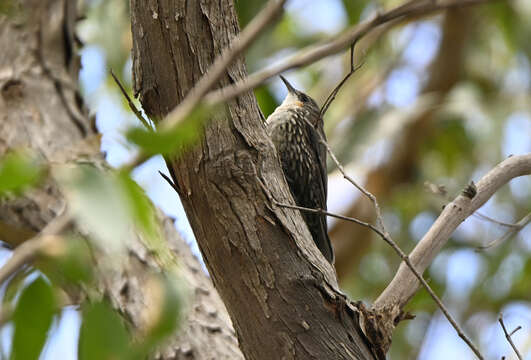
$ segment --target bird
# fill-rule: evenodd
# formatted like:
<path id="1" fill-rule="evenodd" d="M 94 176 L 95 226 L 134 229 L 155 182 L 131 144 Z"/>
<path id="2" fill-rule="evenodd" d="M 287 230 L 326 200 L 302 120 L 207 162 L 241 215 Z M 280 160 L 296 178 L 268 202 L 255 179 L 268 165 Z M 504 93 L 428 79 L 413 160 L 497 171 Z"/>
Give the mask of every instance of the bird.
<path id="1" fill-rule="evenodd" d="M 284 77 L 280 75 L 281 79 L 289 91 L 284 100 L 266 120 L 266 126 L 267 132 L 275 147 L 286 179 L 293 197 L 298 207 L 327 210 L 327 185 L 326 146 L 321 140 L 326 140 L 320 109 L 315 100 L 306 94 L 294 88 Z M 310 231 L 314 242 L 327 261 L 333 264 L 334 260 L 334 252 L 328 235 L 326 218 L 324 214 L 301 211 L 303 217 Z"/>

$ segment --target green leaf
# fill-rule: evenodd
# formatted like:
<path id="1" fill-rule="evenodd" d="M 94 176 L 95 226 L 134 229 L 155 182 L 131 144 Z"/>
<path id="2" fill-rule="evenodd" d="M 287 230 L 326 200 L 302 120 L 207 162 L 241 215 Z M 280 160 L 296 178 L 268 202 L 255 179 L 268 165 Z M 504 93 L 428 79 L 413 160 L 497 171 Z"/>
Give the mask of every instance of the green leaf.
<path id="1" fill-rule="evenodd" d="M 242 28 L 249 23 L 264 6 L 266 4 L 266 0 L 256 0 L 252 1 L 246 0 L 237 0 L 235 3 L 236 10 L 238 15 L 239 21 Z"/>
<path id="2" fill-rule="evenodd" d="M 359 22 L 362 11 L 363 11 L 367 4 L 367 0 L 343 0 L 343 5 L 346 11 L 347 16 L 349 21 L 349 24 L 355 24 Z"/>
<path id="3" fill-rule="evenodd" d="M 181 294 L 175 283 L 171 278 L 163 277 L 162 281 L 164 288 L 164 300 L 161 313 L 159 320 L 154 327 L 151 328 L 147 339 L 153 339 L 153 343 L 156 344 L 175 331 L 180 322 L 181 316 L 181 311 L 182 303 Z"/>
<path id="4" fill-rule="evenodd" d="M 4 0 L 0 1 L 0 14 L 4 14 L 10 16 L 12 16 L 15 8 L 12 0 Z"/>
<path id="5" fill-rule="evenodd" d="M 169 130 L 150 131 L 144 128 L 136 127 L 127 132 L 127 136 L 128 140 L 136 144 L 149 155 L 160 154 L 167 155 L 165 154 L 175 155 L 184 148 L 191 145 L 197 141 L 202 131 L 203 124 L 214 111 L 214 109 L 220 107 L 210 107 L 200 106 L 195 110 L 177 126 Z"/>
<path id="6" fill-rule="evenodd" d="M 118 173 L 117 179 L 121 188 L 124 193 L 126 201 L 128 202 L 130 213 L 134 223 L 139 226 L 141 230 L 145 232 L 149 237 L 154 238 L 159 236 L 159 227 L 156 216 L 154 212 L 155 208 L 154 207 L 142 188 L 133 180 L 131 178 L 128 172 L 123 171 Z"/>
<path id="7" fill-rule="evenodd" d="M 52 322 L 53 316 L 56 309 L 56 301 L 51 287 L 41 276 L 26 288 L 22 293 L 13 316 L 15 331 L 14 329 L 13 345 L 11 359 L 16 360 L 27 360 L 38 359 L 46 340 L 48 330 Z"/>
<path id="8" fill-rule="evenodd" d="M 43 172 L 42 164 L 38 161 L 36 157 L 24 152 L 14 152 L 6 155 L 0 162 L 0 196 L 7 194 L 5 193 L 13 192 L 17 193 L 37 183 L 41 177 Z"/>
<path id="9" fill-rule="evenodd" d="M 500 29 L 509 48 L 514 51 L 517 47 L 516 43 L 519 33 L 519 28 L 522 28 L 519 20 L 520 18 L 510 2 L 491 2 L 488 6 L 493 17 L 496 21 Z"/>
<path id="10" fill-rule="evenodd" d="M 152 313 L 154 318 L 150 320 L 150 324 L 145 338 L 137 345 L 133 352 L 136 354 L 142 354 L 144 357 L 148 355 L 164 340 L 170 335 L 174 333 L 178 327 L 181 321 L 182 296 L 181 294 L 183 290 L 179 288 L 178 283 L 170 276 L 161 275 L 152 281 L 151 291 L 152 298 L 159 300 L 159 304 L 155 304 L 158 311 Z"/>
<path id="11" fill-rule="evenodd" d="M 78 345 L 78 355 L 80 360 L 92 360 L 96 359 L 101 360 L 130 359 L 127 355 L 129 347 L 129 335 L 121 319 L 115 311 L 105 302 L 100 302 L 88 306 L 83 312 L 83 321 L 81 327 Z"/>
<path id="12" fill-rule="evenodd" d="M 23 269 L 15 274 L 10 278 L 5 290 L 4 294 L 2 298 L 2 304 L 8 304 L 14 303 L 14 301 L 20 293 L 20 291 L 23 287 L 25 279 L 32 273 L 36 270 L 31 267 L 27 267 Z"/>
<path id="13" fill-rule="evenodd" d="M 64 284 L 67 286 L 71 286 L 75 284 L 86 283 L 91 282 L 93 275 L 93 260 L 91 256 L 91 251 L 86 241 L 80 237 L 74 235 L 69 237 L 64 242 L 48 251 L 44 252 L 45 257 L 36 262 L 36 265 L 55 285 L 60 286 Z"/>
<path id="14" fill-rule="evenodd" d="M 130 228 L 131 224 L 128 205 L 124 200 L 123 191 L 111 172 L 106 173 L 90 165 L 82 165 L 72 168 L 65 168 L 58 176 L 64 187 L 65 193 L 72 211 L 83 228 L 87 230 L 92 239 L 96 241 L 99 246 L 109 252 L 118 253 L 125 249 L 125 242 L 131 237 Z"/>
<path id="15" fill-rule="evenodd" d="M 460 118 L 447 118 L 442 121 L 440 125 L 440 131 L 437 131 L 431 139 L 427 139 L 425 145 L 426 151 L 435 151 L 444 166 L 447 173 L 451 174 L 456 172 L 459 167 L 463 165 L 463 154 L 468 154 L 469 156 L 473 156 L 474 144 L 473 140 L 468 134 L 464 126 L 464 120 Z"/>
<path id="16" fill-rule="evenodd" d="M 262 86 L 254 90 L 255 95 L 258 101 L 259 106 L 263 113 L 266 118 L 274 111 L 279 104 L 278 103 L 269 88 L 265 86 Z"/>

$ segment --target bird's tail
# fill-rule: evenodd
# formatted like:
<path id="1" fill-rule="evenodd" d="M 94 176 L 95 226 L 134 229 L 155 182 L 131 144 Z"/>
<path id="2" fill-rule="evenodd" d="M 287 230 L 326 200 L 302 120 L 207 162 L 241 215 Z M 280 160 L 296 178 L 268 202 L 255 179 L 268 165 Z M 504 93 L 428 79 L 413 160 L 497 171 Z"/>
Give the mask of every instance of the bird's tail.
<path id="1" fill-rule="evenodd" d="M 328 235 L 327 228 L 326 216 L 318 214 L 309 214 L 306 217 L 306 221 L 309 226 L 310 231 L 312 235 L 314 242 L 317 246 L 327 261 L 333 264 L 335 259 L 333 248 L 330 240 Z M 311 219 L 308 217 L 312 217 Z"/>

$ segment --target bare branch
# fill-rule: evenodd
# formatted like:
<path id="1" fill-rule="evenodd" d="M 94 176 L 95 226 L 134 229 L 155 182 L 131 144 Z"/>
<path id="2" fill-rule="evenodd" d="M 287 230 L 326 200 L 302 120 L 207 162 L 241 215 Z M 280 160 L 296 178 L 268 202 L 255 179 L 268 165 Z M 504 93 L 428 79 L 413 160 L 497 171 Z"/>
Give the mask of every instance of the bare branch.
<path id="1" fill-rule="evenodd" d="M 314 209 L 291 205 L 287 204 L 283 204 L 273 201 L 276 206 L 284 207 L 312 213 L 322 214 L 355 223 L 369 228 L 380 236 L 386 243 L 390 245 L 393 249 L 408 266 L 430 295 L 453 327 L 456 331 L 459 337 L 461 337 L 476 355 L 479 359 L 483 359 L 483 357 L 479 351 L 471 341 L 465 334 L 440 299 L 419 272 L 414 267 L 407 256 L 388 234 L 381 231 L 373 225 L 354 218 L 332 213 L 321 209 Z"/>
<path id="2" fill-rule="evenodd" d="M 461 337 L 479 359 L 483 359 L 483 357 L 477 348 L 465 334 L 439 298 L 422 276 L 422 272 L 418 271 L 408 257 L 396 243 L 385 229 L 385 227 L 379 204 L 375 196 L 352 179 L 345 171 L 343 166 L 338 160 L 320 132 L 314 131 L 321 143 L 325 145 L 328 152 L 345 179 L 346 179 L 373 202 L 376 212 L 377 221 L 380 229 L 372 225 L 356 219 L 340 215 L 330 213 L 321 209 L 312 209 L 289 205 L 281 205 L 283 206 L 311 212 L 320 213 L 356 223 L 368 227 L 379 235 L 386 243 L 392 247 L 420 283 L 427 291 L 436 303 L 442 312 L 456 331 L 459 337 Z M 385 306 L 376 306 L 376 302 L 372 309 L 381 309 Z M 312 125 L 306 120 L 309 127 L 314 129 Z M 393 306 L 396 304 L 389 304 Z M 476 190 L 474 185 L 474 191 Z M 386 335 L 391 336 L 391 334 Z"/>
<path id="3" fill-rule="evenodd" d="M 440 196 L 448 201 L 452 201 L 454 199 L 450 196 L 449 196 L 445 186 L 443 185 L 435 184 L 427 181 L 423 184 L 425 188 L 429 193 Z M 492 223 L 498 225 L 505 227 L 521 229 L 521 226 L 517 224 L 504 222 L 493 218 L 482 213 L 477 211 L 472 215 L 481 219 Z"/>
<path id="4" fill-rule="evenodd" d="M 277 75 L 286 70 L 307 65 L 326 57 L 342 51 L 345 47 L 353 45 L 360 39 L 373 30 L 384 24 L 413 18 L 456 7 L 464 7 L 483 3 L 493 0 L 454 0 L 450 1 L 424 0 L 411 0 L 402 5 L 383 13 L 376 15 L 373 19 L 351 27 L 343 34 L 335 38 L 331 38 L 323 43 L 307 47 L 298 52 L 282 62 L 252 74 L 231 86 L 209 92 L 233 61 L 251 45 L 264 28 L 272 22 L 281 11 L 286 0 L 271 0 L 266 6 L 233 41 L 229 47 L 217 58 L 208 71 L 194 87 L 180 104 L 170 112 L 166 118 L 160 123 L 159 128 L 165 130 L 175 127 L 189 115 L 198 104 L 203 103 L 208 106 L 213 106 L 230 100 L 261 85 L 270 78 Z M 124 168 L 134 168 L 144 162 L 149 158 L 143 154 L 139 154 L 130 163 L 125 165 Z M 354 72 L 351 65 L 351 72 L 346 77 L 343 82 L 347 80 Z"/>
<path id="5" fill-rule="evenodd" d="M 479 4 L 489 1 L 490 0 L 456 0 L 448 1 L 426 0 L 411 0 L 402 5 L 383 13 L 378 14 L 373 18 L 350 28 L 340 35 L 329 39 L 319 44 L 309 46 L 301 50 L 284 60 L 271 66 L 250 75 L 244 80 L 238 82 L 231 86 L 209 93 L 206 97 L 207 104 L 215 104 L 224 102 L 259 86 L 267 80 L 287 70 L 304 66 L 313 63 L 326 57 L 340 52 L 366 35 L 373 30 L 386 23 L 396 21 L 400 21 L 434 13 L 435 12 L 456 7 L 462 7 Z"/>
<path id="6" fill-rule="evenodd" d="M 498 320 L 502 328 L 506 338 L 516 354 L 519 360 L 522 360 L 523 358 L 519 351 L 512 340 L 511 336 L 522 327 L 520 326 L 518 327 L 509 334 L 504 323 L 503 319 L 503 315 L 504 314 L 500 313 Z"/>
<path id="7" fill-rule="evenodd" d="M 516 234 L 531 222 L 531 213 L 529 213 L 515 224 L 507 224 L 496 221 L 494 222 L 506 226 L 511 227 L 505 234 L 498 238 L 492 241 L 485 245 L 478 246 L 476 250 L 478 251 L 482 251 L 496 246 L 509 239 Z"/>
<path id="8" fill-rule="evenodd" d="M 522 329 L 522 326 L 518 325 L 520 326 L 517 326 L 514 330 L 509 333 L 509 336 L 511 336 L 518 331 Z"/>
<path id="9" fill-rule="evenodd" d="M 370 229 L 383 238 L 385 238 L 385 234 L 383 233 L 377 228 L 373 225 L 355 218 L 345 216 L 338 214 L 332 213 L 328 211 L 321 209 L 315 209 L 309 208 L 293 205 L 280 203 L 273 199 L 272 201 L 274 205 L 281 207 L 312 213 L 325 215 L 339 219 L 349 221 L 368 228 Z"/>
<path id="10" fill-rule="evenodd" d="M 423 273 L 448 240 L 458 225 L 478 209 L 502 186 L 515 177 L 531 174 L 531 154 L 509 157 L 490 171 L 478 182 L 476 195 L 472 198 L 460 194 L 456 199 L 446 206 L 441 214 L 429 230 L 419 242 L 410 255 L 410 260 L 419 272 Z M 402 308 L 417 291 L 419 284 L 417 279 L 406 264 L 402 264 L 394 278 L 376 301 L 375 306 L 383 307 L 395 304 Z"/>
<path id="11" fill-rule="evenodd" d="M 0 269 L 0 284 L 2 284 L 14 273 L 23 266 L 33 261 L 37 257 L 40 252 L 49 246 L 50 242 L 55 242 L 59 236 L 58 236 L 71 222 L 71 217 L 65 213 L 57 217 L 53 220 L 35 237 L 25 242 L 16 248 L 9 260 Z"/>
<path id="12" fill-rule="evenodd" d="M 123 95 L 126 99 L 131 110 L 135 115 L 144 127 L 149 130 L 152 131 L 154 130 L 151 124 L 143 117 L 141 113 L 137 108 L 128 94 L 124 87 L 119 80 L 115 75 L 112 69 L 111 69 L 110 73 L 115 82 L 118 86 Z"/>
<path id="13" fill-rule="evenodd" d="M 325 117 L 324 116 L 331 104 L 335 99 L 341 88 L 347 81 L 363 64 L 363 61 L 357 66 L 355 66 L 354 59 L 354 50 L 356 43 L 352 43 L 350 50 L 350 70 L 348 74 L 344 77 L 332 91 L 327 98 L 321 108 L 320 115 L 321 117 Z"/>

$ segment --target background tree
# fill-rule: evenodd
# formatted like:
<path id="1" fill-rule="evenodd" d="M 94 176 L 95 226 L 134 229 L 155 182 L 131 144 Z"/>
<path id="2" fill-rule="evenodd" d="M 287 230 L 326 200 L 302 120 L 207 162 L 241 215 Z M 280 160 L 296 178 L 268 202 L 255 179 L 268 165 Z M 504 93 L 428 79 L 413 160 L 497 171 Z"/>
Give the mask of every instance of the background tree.
<path id="1" fill-rule="evenodd" d="M 507 3 L 503 2 L 451 12 L 417 22 L 394 24 L 369 34 L 358 45 L 355 60 L 365 63 L 341 91 L 325 120 L 331 145 L 341 161 L 347 165 L 347 172 L 356 179 L 365 179 L 366 186 L 381 202 L 385 221 L 394 239 L 407 251 L 426 232 L 450 194 L 452 199 L 470 179 L 476 180 L 508 154 L 521 154 L 531 151 L 528 108 L 529 71 L 528 54 L 524 40 L 529 29 L 522 20 L 530 11 L 524 0 Z M 476 215 L 463 224 L 429 270 L 430 283 L 442 297 L 486 356 L 510 355 L 510 350 L 496 321 L 497 313 L 504 309 L 507 323 L 525 325 L 529 317 L 526 273 L 529 236 L 525 229 L 513 233 L 514 238 L 486 251 L 474 252 L 476 246 L 496 239 L 512 228 L 480 218 Z M 338 257 L 336 265 L 341 286 L 351 297 L 372 303 L 390 280 L 400 260 L 367 229 L 350 223 L 334 222 L 331 233 Z M 353 24 L 367 18 L 378 4 L 390 9 L 392 4 L 356 2 L 356 6 L 338 1 L 325 4 L 328 11 L 306 13 L 296 2 L 288 4 L 288 11 L 276 26 L 265 32 L 246 56 L 250 71 L 263 67 L 268 55 L 313 43 L 342 28 L 312 30 L 311 23 Z M 392 358 L 410 358 L 420 351 L 420 357 L 449 356 L 449 350 L 466 357 L 467 350 L 436 310 L 434 303 L 421 290 L 407 308 L 418 315 L 416 320 L 398 327 L 391 350 Z M 131 46 L 124 3 L 119 1 L 96 3 L 91 10 L 95 15 L 85 22 L 85 38 L 100 46 L 109 43 L 106 60 L 113 69 L 128 69 L 127 55 Z M 321 103 L 349 66 L 349 56 L 345 55 L 311 65 L 290 78 Z M 529 212 L 529 178 L 520 178 L 511 182 L 510 187 L 497 193 L 481 212 L 506 222 L 516 222 Z M 371 221 L 374 215 L 372 206 L 349 185 L 340 188 L 331 172 L 332 188 L 330 206 L 334 209 L 350 207 L 349 216 Z M 270 87 L 258 88 L 255 92 L 265 116 L 276 106 L 278 85 L 275 81 Z M 98 88 L 99 99 L 98 126 L 105 131 L 110 112 L 108 91 Z M 257 2 L 236 2 L 242 26 L 254 16 L 262 4 Z M 155 170 L 145 167 L 136 172 L 136 178 L 143 184 L 158 176 Z M 522 351 L 529 332 L 521 331 L 513 336 Z M 170 19 L 169 14 L 149 8 L 151 19 Z M 338 8 L 332 21 L 318 21 L 317 15 L 333 13 L 334 5 Z M 98 49 L 93 45 L 86 48 L 84 59 L 90 59 Z M 106 150 L 113 132 L 105 132 L 102 144 Z M 226 196 L 235 190 L 229 186 L 219 191 Z M 94 83 L 85 81 L 85 91 L 89 94 Z M 425 181 L 445 187 L 430 186 L 428 192 L 424 188 Z M 117 164 L 115 151 L 108 159 Z M 206 64 L 199 63 L 200 71 L 206 71 Z M 344 201 L 333 201 L 337 193 Z M 200 73 L 190 72 L 195 81 Z M 179 89 L 190 88 L 194 81 L 187 84 Z M 445 352 L 438 347 L 449 343 Z M 143 102 L 147 112 L 155 113 Z M 157 194 L 158 190 L 148 190 L 148 194 Z M 221 43 L 215 52 L 228 45 Z M 34 232 L 49 221 L 49 216 Z M 215 11 L 202 6 L 204 12 Z M 350 194 L 350 205 L 344 200 Z"/>

